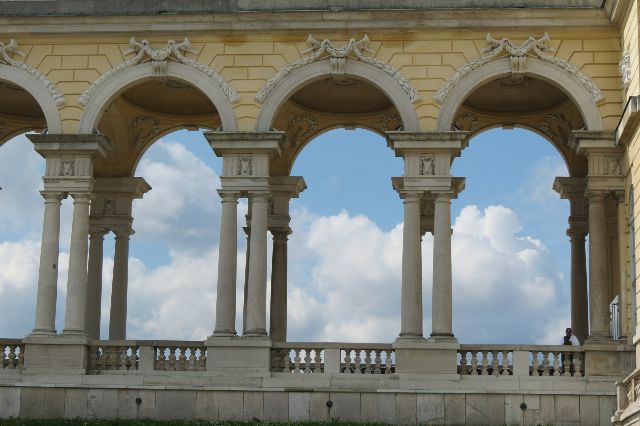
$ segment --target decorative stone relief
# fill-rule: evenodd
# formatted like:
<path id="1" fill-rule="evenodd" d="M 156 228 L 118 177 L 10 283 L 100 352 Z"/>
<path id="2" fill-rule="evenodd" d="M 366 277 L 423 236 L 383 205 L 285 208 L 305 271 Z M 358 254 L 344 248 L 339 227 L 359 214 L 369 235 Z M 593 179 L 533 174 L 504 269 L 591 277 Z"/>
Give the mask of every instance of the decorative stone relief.
<path id="1" fill-rule="evenodd" d="M 435 160 L 433 155 L 428 155 L 430 156 L 425 156 L 420 158 L 420 165 L 419 174 L 426 176 L 433 176 L 435 173 Z"/>
<path id="2" fill-rule="evenodd" d="M 596 103 L 604 98 L 599 88 L 593 80 L 581 72 L 571 63 L 548 54 L 553 50 L 546 44 L 550 39 L 546 32 L 540 40 L 530 37 L 520 46 L 514 46 L 507 37 L 500 40 L 493 39 L 490 34 L 487 34 L 486 41 L 487 46 L 480 57 L 460 67 L 452 77 L 447 80 L 433 97 L 438 103 L 442 104 L 451 90 L 461 78 L 483 65 L 499 58 L 505 52 L 510 57 L 511 69 L 514 75 L 526 73 L 526 56 L 534 56 L 559 68 L 584 87 L 590 94 Z"/>
<path id="3" fill-rule="evenodd" d="M 64 96 L 57 88 L 57 87 L 35 68 L 27 64 L 17 61 L 12 58 L 13 55 L 17 55 L 23 57 L 27 56 L 22 51 L 17 50 L 18 46 L 17 42 L 12 38 L 8 44 L 4 44 L 0 42 L 0 64 L 4 64 L 22 69 L 37 79 L 46 89 L 59 107 L 65 104 L 66 101 Z"/>
<path id="4" fill-rule="evenodd" d="M 110 199 L 105 199 L 103 204 L 102 215 L 107 216 L 115 216 L 117 211 L 116 206 L 117 208 L 116 200 Z"/>
<path id="5" fill-rule="evenodd" d="M 621 158 L 618 156 L 610 156 L 608 157 L 607 158 L 607 174 L 609 175 L 618 176 L 622 175 L 622 171 Z"/>
<path id="6" fill-rule="evenodd" d="M 478 128 L 478 119 L 475 113 L 471 112 L 463 112 L 456 117 L 453 124 L 455 129 L 472 133 Z"/>
<path id="7" fill-rule="evenodd" d="M 402 130 L 403 124 L 401 118 L 396 111 L 390 111 L 392 112 L 387 112 L 382 115 L 380 119 L 380 126 L 383 131 L 387 131 Z"/>
<path id="8" fill-rule="evenodd" d="M 315 116 L 310 113 L 306 112 L 294 116 L 289 123 L 285 133 L 287 134 L 291 148 L 296 148 L 303 140 L 306 136 L 310 135 L 317 126 L 318 120 Z"/>
<path id="9" fill-rule="evenodd" d="M 60 175 L 63 176 L 74 176 L 75 162 L 74 160 L 63 160 L 60 164 Z"/>
<path id="10" fill-rule="evenodd" d="M 553 112 L 545 115 L 543 120 L 542 127 L 543 132 L 552 139 L 558 140 L 565 144 L 568 141 L 572 130 L 572 126 L 570 122 L 563 113 L 557 112 Z"/>
<path id="11" fill-rule="evenodd" d="M 137 149 L 142 146 L 149 140 L 160 132 L 160 122 L 154 117 L 150 115 L 145 115 L 137 117 L 130 122 L 128 128 L 128 132 L 134 136 L 133 141 L 133 147 Z"/>
<path id="12" fill-rule="evenodd" d="M 190 41 L 186 37 L 182 43 L 177 43 L 173 40 L 169 40 L 166 47 L 157 49 L 152 47 L 147 40 L 137 41 L 133 36 L 130 40 L 131 48 L 125 52 L 125 56 L 131 54 L 135 54 L 134 57 L 109 70 L 90 85 L 88 89 L 80 96 L 79 100 L 80 104 L 86 107 L 89 103 L 98 88 L 108 80 L 126 69 L 145 62 L 151 62 L 154 72 L 159 76 L 166 76 L 167 69 L 169 61 L 173 61 L 179 63 L 189 66 L 203 73 L 221 88 L 228 101 L 235 104 L 240 98 L 237 94 L 221 76 L 209 67 L 194 60 L 186 57 L 183 53 L 197 53 L 199 52 L 191 48 Z"/>
<path id="13" fill-rule="evenodd" d="M 410 82 L 400 75 L 399 70 L 374 58 L 365 55 L 365 53 L 373 53 L 368 47 L 369 39 L 366 33 L 363 38 L 358 41 L 352 38 L 346 45 L 340 48 L 334 47 L 330 40 L 326 39 L 320 42 L 309 35 L 307 44 L 311 47 L 301 53 L 306 54 L 311 54 L 284 67 L 260 89 L 255 98 L 258 102 L 263 103 L 271 91 L 292 72 L 306 65 L 322 60 L 328 59 L 331 64 L 333 77 L 340 79 L 344 76 L 344 67 L 347 59 L 359 60 L 372 66 L 390 75 L 401 87 L 408 97 L 411 103 L 415 103 L 420 99 L 420 95 Z"/>
<path id="14" fill-rule="evenodd" d="M 238 168 L 237 175 L 242 176 L 250 176 L 253 174 L 252 159 L 251 157 L 240 157 L 238 160 Z"/>
<path id="15" fill-rule="evenodd" d="M 625 51 L 619 64 L 619 68 L 624 89 L 628 88 L 631 81 L 631 57 L 629 52 Z"/>

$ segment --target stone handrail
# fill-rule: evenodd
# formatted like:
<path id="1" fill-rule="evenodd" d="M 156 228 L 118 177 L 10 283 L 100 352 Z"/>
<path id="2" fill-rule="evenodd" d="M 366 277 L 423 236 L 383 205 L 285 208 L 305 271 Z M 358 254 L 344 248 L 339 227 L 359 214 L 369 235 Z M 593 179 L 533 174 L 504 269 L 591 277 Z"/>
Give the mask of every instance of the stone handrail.
<path id="1" fill-rule="evenodd" d="M 14 339 L 0 338 L 0 349 L 2 354 L 0 366 L 0 371 L 9 370 L 21 370 L 23 367 L 25 346 L 21 339 Z"/>
<path id="2" fill-rule="evenodd" d="M 206 347 L 203 341 L 144 340 L 94 340 L 89 343 L 88 371 L 94 373 L 109 371 L 134 371 L 141 370 L 148 371 L 152 370 L 169 371 L 204 371 L 206 367 Z"/>
<path id="3" fill-rule="evenodd" d="M 395 353 L 391 344 L 357 343 L 322 342 L 291 342 L 289 343 L 274 343 L 271 352 L 271 371 L 278 372 L 315 374 L 322 373 L 334 373 L 387 374 L 394 372 L 394 365 Z"/>
<path id="4" fill-rule="evenodd" d="M 580 377 L 584 376 L 584 350 L 581 346 L 545 345 L 461 345 L 458 354 L 458 373 L 462 375 L 503 376 L 511 375 L 522 376 L 547 376 Z"/>

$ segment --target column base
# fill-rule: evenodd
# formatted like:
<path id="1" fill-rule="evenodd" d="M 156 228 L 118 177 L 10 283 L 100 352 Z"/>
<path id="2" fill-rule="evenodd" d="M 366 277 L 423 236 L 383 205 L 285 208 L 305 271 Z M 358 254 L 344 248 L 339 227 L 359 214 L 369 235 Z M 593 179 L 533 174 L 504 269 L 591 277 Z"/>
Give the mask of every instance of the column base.
<path id="1" fill-rule="evenodd" d="M 27 336 L 56 336 L 58 332 L 54 329 L 35 329 Z"/>
<path id="2" fill-rule="evenodd" d="M 87 365 L 89 339 L 85 336 L 58 335 L 52 336 L 42 336 L 30 335 L 24 338 L 25 348 L 24 371 L 28 373 L 51 374 L 85 374 Z"/>
<path id="3" fill-rule="evenodd" d="M 228 337 L 236 337 L 238 333 L 234 330 L 215 330 L 211 336 L 209 336 L 209 338 Z"/>
<path id="4" fill-rule="evenodd" d="M 61 335 L 63 336 L 80 337 L 84 337 L 88 338 L 89 336 L 88 332 L 86 330 L 78 329 L 64 329 Z"/>
<path id="5" fill-rule="evenodd" d="M 433 332 L 427 340 L 430 343 L 448 343 L 457 344 L 459 343 L 456 337 L 452 334 L 435 334 Z"/>
<path id="6" fill-rule="evenodd" d="M 267 333 L 266 329 L 255 329 L 251 330 L 246 330 L 242 337 L 245 338 L 245 337 L 252 338 L 257 338 L 255 337 L 261 338 L 268 337 L 268 333 Z"/>
<path id="7" fill-rule="evenodd" d="M 206 369 L 208 373 L 218 376 L 269 377 L 271 366 L 271 340 L 266 336 L 258 336 L 250 338 L 238 337 L 211 337 L 204 342 L 207 347 L 208 359 Z"/>
<path id="8" fill-rule="evenodd" d="M 422 334 L 415 333 L 401 333 L 396 339 L 396 341 L 401 340 L 409 340 L 422 341 L 426 341 L 426 340 Z"/>

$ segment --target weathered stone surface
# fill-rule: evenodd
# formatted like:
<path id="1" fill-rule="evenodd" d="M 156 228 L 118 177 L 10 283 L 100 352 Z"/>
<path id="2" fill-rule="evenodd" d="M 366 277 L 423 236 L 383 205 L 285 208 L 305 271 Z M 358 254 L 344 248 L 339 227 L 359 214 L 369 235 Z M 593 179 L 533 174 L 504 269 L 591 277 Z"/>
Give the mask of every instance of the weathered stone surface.
<path id="1" fill-rule="evenodd" d="M 599 400 L 598 396 L 584 395 L 579 396 L 579 406 L 580 424 L 584 426 L 598 426 L 600 423 L 600 417 Z"/>
<path id="2" fill-rule="evenodd" d="M 219 420 L 243 420 L 244 411 L 243 392 L 216 392 L 216 396 L 218 400 L 218 404 Z"/>
<path id="3" fill-rule="evenodd" d="M 504 423 L 510 425 L 522 425 L 524 420 L 524 415 L 523 411 L 520 406 L 524 401 L 523 395 L 505 395 L 505 418 Z"/>
<path id="4" fill-rule="evenodd" d="M 579 403 L 580 401 L 578 396 L 562 395 L 555 395 L 555 422 L 580 422 L 580 408 Z"/>
<path id="5" fill-rule="evenodd" d="M 331 400 L 330 394 L 326 392 L 313 392 L 310 396 L 310 404 L 309 411 L 310 421 L 327 421 L 331 420 L 331 417 L 336 417 L 331 410 L 327 406 L 327 401 Z"/>
<path id="6" fill-rule="evenodd" d="M 417 394 L 417 419 L 418 423 L 436 424 L 440 424 L 444 423 L 444 394 L 438 394 L 432 395 L 426 394 Z"/>
<path id="7" fill-rule="evenodd" d="M 90 389 L 87 398 L 87 419 L 113 418 L 116 415 L 118 406 L 118 389 Z"/>
<path id="8" fill-rule="evenodd" d="M 311 394 L 304 392 L 290 392 L 289 395 L 289 421 L 309 421 L 310 415 L 309 408 L 310 410 L 310 400 Z"/>
<path id="9" fill-rule="evenodd" d="M 195 418 L 196 412 L 196 392 L 187 390 L 183 391 L 165 390 L 164 391 L 156 393 L 156 419 L 161 420 L 186 419 L 191 419 Z"/>
<path id="10" fill-rule="evenodd" d="M 396 422 L 400 424 L 416 424 L 416 407 L 417 403 L 416 394 L 407 394 L 401 393 L 396 395 Z"/>
<path id="11" fill-rule="evenodd" d="M 88 389 L 79 389 L 67 388 L 65 395 L 65 409 L 64 418 L 85 418 L 87 413 Z"/>
<path id="12" fill-rule="evenodd" d="M 39 418 L 44 416 L 44 396 L 45 388 L 22 388 L 20 396 L 20 417 L 35 418 Z"/>
<path id="13" fill-rule="evenodd" d="M 264 417 L 266 421 L 271 421 L 280 420 L 278 421 L 288 420 L 289 416 L 289 397 L 288 393 L 282 392 L 266 392 L 264 395 Z"/>
<path id="14" fill-rule="evenodd" d="M 257 419 L 262 420 L 264 417 L 264 405 L 263 392 L 244 392 L 244 419 L 249 420 Z"/>
<path id="15" fill-rule="evenodd" d="M 144 418 L 154 418 L 156 410 L 156 392 L 149 390 L 126 389 L 118 391 L 118 402 L 117 417 L 127 419 Z M 140 405 L 135 402 L 138 397 L 140 401 Z"/>
<path id="16" fill-rule="evenodd" d="M 466 404 L 465 408 L 466 422 L 468 424 L 504 424 L 504 408 L 505 401 L 503 395 L 469 394 L 466 397 Z"/>
<path id="17" fill-rule="evenodd" d="M 360 421 L 360 412 L 361 408 L 360 403 L 360 393 L 346 393 L 340 392 L 338 393 L 331 393 L 331 398 L 333 402 L 333 406 L 331 412 L 332 417 L 341 421 L 358 422 Z"/>
<path id="18" fill-rule="evenodd" d="M 65 416 L 65 396 L 66 392 L 64 388 L 50 388 L 45 390 L 44 395 L 44 417 L 51 418 L 61 418 Z"/>
<path id="19" fill-rule="evenodd" d="M 200 391 L 196 393 L 196 418 L 210 421 L 214 421 L 218 419 L 218 400 L 214 391 Z"/>
<path id="20" fill-rule="evenodd" d="M 524 417 L 524 424 L 555 424 L 555 399 L 553 395 L 525 395 L 524 400 L 525 404 L 527 404 L 527 408 L 524 412 L 523 419 Z"/>
<path id="21" fill-rule="evenodd" d="M 615 397 L 611 396 L 599 396 L 599 406 L 600 414 L 599 412 L 600 422 L 600 426 L 609 425 L 611 421 L 611 418 L 616 410 L 616 404 Z"/>
<path id="22" fill-rule="evenodd" d="M 384 423 L 396 423 L 396 398 L 395 394 L 391 393 L 380 393 L 378 396 L 378 414 L 379 422 Z"/>
<path id="23" fill-rule="evenodd" d="M 445 424 L 463 424 L 466 422 L 465 405 L 465 395 L 453 394 L 445 394 Z"/>
<path id="24" fill-rule="evenodd" d="M 0 419 L 5 418 L 14 417 L 18 417 L 20 414 L 20 388 L 8 387 L 0 387 Z"/>
<path id="25" fill-rule="evenodd" d="M 361 407 L 360 418 L 362 422 L 377 423 L 379 418 L 379 414 L 378 412 L 379 408 L 378 398 L 378 394 L 372 393 L 362 393 L 361 396 Z"/>

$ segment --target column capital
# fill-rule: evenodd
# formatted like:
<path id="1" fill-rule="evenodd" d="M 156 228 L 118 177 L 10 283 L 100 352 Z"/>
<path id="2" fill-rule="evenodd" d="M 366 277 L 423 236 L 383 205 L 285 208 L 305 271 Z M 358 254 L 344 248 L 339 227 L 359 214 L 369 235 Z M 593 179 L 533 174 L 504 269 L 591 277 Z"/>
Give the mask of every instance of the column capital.
<path id="1" fill-rule="evenodd" d="M 261 201 L 268 202 L 272 197 L 270 193 L 266 191 L 257 191 L 253 192 L 253 191 L 248 193 L 249 199 L 250 197 L 252 201 Z"/>
<path id="2" fill-rule="evenodd" d="M 274 241 L 287 241 L 290 234 L 292 234 L 292 231 L 290 227 L 277 227 L 273 228 L 268 228 L 271 233 Z"/>
<path id="3" fill-rule="evenodd" d="M 240 192 L 236 191 L 232 191 L 220 189 L 217 190 L 222 202 L 237 202 L 240 197 Z"/>
<path id="4" fill-rule="evenodd" d="M 89 234 L 90 239 L 96 239 L 98 238 L 103 239 L 105 235 L 109 232 L 109 229 L 101 226 L 97 226 L 90 223 Z"/>
<path id="5" fill-rule="evenodd" d="M 125 238 L 128 239 L 131 235 L 135 234 L 135 232 L 131 226 L 117 226 L 112 228 L 112 232 L 115 234 L 116 240 L 121 238 Z"/>
<path id="6" fill-rule="evenodd" d="M 286 141 L 286 136 L 284 132 L 280 131 L 259 132 L 243 131 L 218 131 L 214 132 L 205 132 L 204 135 L 214 152 L 216 156 L 221 157 L 236 156 L 242 154 L 267 154 L 270 156 L 280 156 L 284 148 Z"/>
<path id="7" fill-rule="evenodd" d="M 47 190 L 46 190 L 39 191 L 45 202 L 56 202 L 60 203 L 62 200 L 67 198 L 68 194 L 64 192 Z"/>

